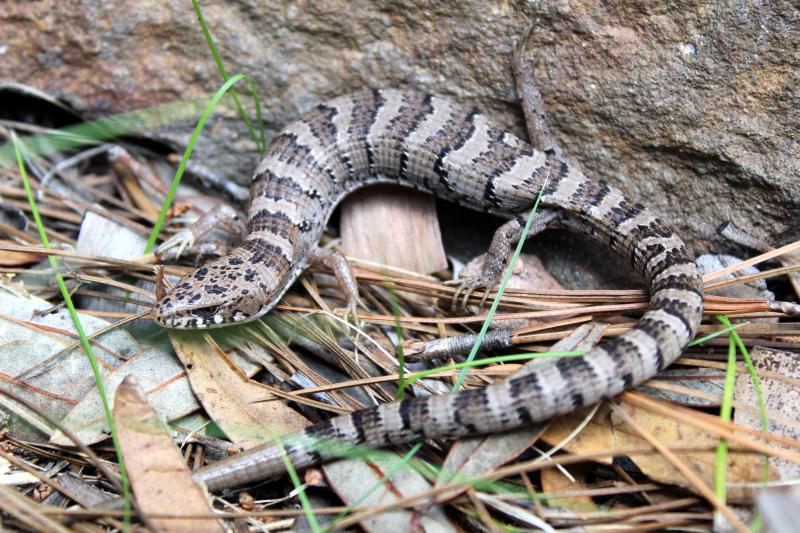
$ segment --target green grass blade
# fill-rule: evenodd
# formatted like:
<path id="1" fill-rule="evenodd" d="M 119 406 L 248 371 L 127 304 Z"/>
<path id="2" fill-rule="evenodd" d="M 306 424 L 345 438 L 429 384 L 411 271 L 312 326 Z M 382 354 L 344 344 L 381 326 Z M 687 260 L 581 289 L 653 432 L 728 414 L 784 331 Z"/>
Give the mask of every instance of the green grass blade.
<path id="1" fill-rule="evenodd" d="M 768 433 L 768 416 L 760 381 L 755 367 L 748 351 L 741 338 L 733 327 L 730 334 L 733 341 L 736 345 L 744 360 L 751 378 L 756 396 L 759 412 L 760 425 L 762 432 Z M 761 531 L 761 516 L 757 512 L 750 527 L 754 531 Z M 769 480 L 769 464 L 768 457 L 764 455 L 764 469 L 763 478 L 765 485 Z M 727 316 L 722 315 L 716 318 L 724 325 L 730 328 L 731 324 Z"/>
<path id="2" fill-rule="evenodd" d="M 266 146 L 264 134 L 264 128 L 260 105 L 260 99 L 253 86 L 250 90 L 253 90 L 258 124 L 259 128 L 259 134 L 257 135 L 252 123 L 244 109 L 239 98 L 238 94 L 235 90 L 231 90 L 231 95 L 239 112 L 245 123 L 249 133 L 256 144 L 261 155 L 265 153 Z M 192 0 L 192 4 L 197 18 L 205 38 L 219 71 L 226 83 L 230 79 L 221 57 L 212 37 L 197 0 Z"/>
<path id="3" fill-rule="evenodd" d="M 733 331 L 747 324 L 748 323 L 740 323 L 735 325 L 731 325 L 729 321 L 727 326 L 721 330 L 693 340 L 688 345 L 688 347 L 693 347 L 701 344 L 707 341 L 725 334 Z"/>
<path id="4" fill-rule="evenodd" d="M 534 204 L 527 219 L 525 226 L 507 267 L 495 297 L 493 300 L 486 318 L 482 325 L 475 342 L 465 362 L 471 362 L 475 357 L 481 345 L 495 314 L 500 302 L 502 296 L 511 277 L 515 265 L 518 259 L 536 214 L 547 183 L 546 179 L 542 184 Z M 468 368 L 464 367 L 461 372 L 453 387 L 454 392 L 460 388 L 466 376 Z"/>
<path id="5" fill-rule="evenodd" d="M 297 472 L 287 454 L 281 438 L 277 436 L 273 439 L 281 450 L 281 456 L 292 483 L 294 485 L 297 495 L 311 528 L 314 533 L 321 533 L 321 529 L 314 513 L 312 506 Z"/>
<path id="6" fill-rule="evenodd" d="M 89 145 L 94 145 L 106 140 L 112 139 L 144 130 L 168 125 L 178 121 L 188 120 L 198 115 L 206 100 L 195 99 L 164 104 L 117 115 L 93 121 L 85 122 L 57 130 L 26 137 L 25 144 L 26 155 L 40 157 L 64 152 Z M 16 165 L 15 149 L 12 143 L 8 142 L 0 145 L 0 167 L 11 167 Z"/>
<path id="7" fill-rule="evenodd" d="M 171 207 L 174 196 L 195 145 L 208 119 L 221 99 L 235 84 L 241 80 L 247 80 L 248 85 L 254 88 L 252 81 L 245 74 L 238 74 L 224 83 L 207 104 L 191 136 L 179 165 L 171 183 L 155 224 L 147 242 L 144 252 L 145 254 L 149 253 L 153 250 L 159 234 L 164 223 L 169 209 Z"/>
<path id="8" fill-rule="evenodd" d="M 458 369 L 470 368 L 504 362 L 525 361 L 540 358 L 582 356 L 586 352 L 580 351 L 571 351 L 569 352 L 553 352 L 513 354 L 476 359 L 470 362 L 455 363 L 425 370 L 409 375 L 405 380 L 405 384 L 408 385 L 416 381 L 436 374 Z"/>
<path id="9" fill-rule="evenodd" d="M 720 411 L 720 419 L 724 422 L 730 422 L 732 413 L 732 409 L 736 372 L 736 346 L 732 334 L 729 337 L 729 346 L 725 381 Z M 716 453 L 716 459 L 714 473 L 714 491 L 717 498 L 724 503 L 726 499 L 727 492 L 726 488 L 728 457 L 728 444 L 726 439 L 721 438 L 718 443 Z"/>
<path id="10" fill-rule="evenodd" d="M 55 256 L 48 255 L 48 261 L 55 274 L 56 281 L 72 320 L 75 329 L 80 338 L 81 344 L 86 354 L 94 376 L 103 407 L 106 422 L 109 427 L 120 470 L 120 476 L 125 504 L 124 525 L 126 530 L 130 530 L 131 506 L 131 499 L 130 488 L 116 428 L 106 393 L 102 376 L 92 348 L 86 335 L 63 277 L 58 271 L 59 266 Z M 18 167 L 31 210 L 43 247 L 50 248 L 50 243 L 47 237 L 28 178 L 19 141 L 16 136 L 12 134 L 12 140 Z"/>
<path id="11" fill-rule="evenodd" d="M 735 343 L 744 360 L 751 378 L 756 395 L 759 411 L 760 423 L 762 431 L 766 433 L 768 430 L 768 419 L 766 407 L 760 381 L 755 367 L 748 351 L 741 338 L 735 330 L 741 325 L 732 326 L 730 321 L 727 316 L 721 315 L 716 318 L 731 331 L 731 337 Z"/>

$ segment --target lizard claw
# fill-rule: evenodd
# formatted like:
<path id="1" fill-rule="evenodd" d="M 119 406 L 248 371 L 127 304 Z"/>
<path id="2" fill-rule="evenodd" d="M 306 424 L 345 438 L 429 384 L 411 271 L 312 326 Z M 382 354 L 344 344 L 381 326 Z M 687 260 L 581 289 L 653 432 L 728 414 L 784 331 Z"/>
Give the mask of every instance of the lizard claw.
<path id="1" fill-rule="evenodd" d="M 488 285 L 485 281 L 482 276 L 472 276 L 462 279 L 457 288 L 452 300 L 452 304 L 453 308 L 461 309 L 465 309 L 470 298 L 475 290 L 483 290 L 483 296 L 478 306 L 483 307 L 489 295 Z M 459 299 L 461 298 L 461 305 L 459 306 Z"/>
<path id="2" fill-rule="evenodd" d="M 359 319 L 357 310 L 358 304 L 357 298 L 349 298 L 342 317 L 345 322 L 351 323 L 357 328 L 361 329 L 364 323 Z"/>
<path id="3" fill-rule="evenodd" d="M 177 259 L 181 257 L 185 251 L 192 248 L 195 242 L 195 234 L 189 228 L 184 228 L 173 235 L 161 244 L 157 249 L 157 253 L 163 257 L 169 251 L 170 259 Z"/>

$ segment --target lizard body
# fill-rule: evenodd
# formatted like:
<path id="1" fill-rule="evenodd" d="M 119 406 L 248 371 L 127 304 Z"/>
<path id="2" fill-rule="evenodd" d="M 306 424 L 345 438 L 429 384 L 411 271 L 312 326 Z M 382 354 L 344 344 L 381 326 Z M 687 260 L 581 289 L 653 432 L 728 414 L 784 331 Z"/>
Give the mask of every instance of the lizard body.
<path id="1" fill-rule="evenodd" d="M 434 438 L 450 438 L 508 430 L 591 405 L 641 383 L 674 361 L 694 335 L 702 315 L 702 285 L 699 273 L 679 237 L 641 204 L 635 203 L 607 183 L 590 180 L 549 151 L 538 151 L 513 135 L 493 127 L 485 116 L 439 97 L 401 90 L 372 90 L 338 98 L 314 108 L 277 135 L 253 176 L 247 238 L 233 252 L 183 278 L 155 308 L 156 321 L 169 328 L 205 328 L 256 319 L 270 310 L 307 265 L 333 209 L 347 193 L 370 183 L 391 182 L 423 190 L 472 209 L 512 218 L 495 236 L 482 279 L 467 281 L 469 288 L 483 287 L 496 281 L 509 247 L 518 236 L 542 184 L 547 180 L 541 202 L 541 219 L 593 236 L 627 259 L 642 276 L 650 294 L 650 308 L 630 331 L 594 348 L 581 358 L 564 358 L 529 375 L 454 394 L 412 398 L 333 418 L 282 439 L 287 455 L 297 469 L 332 456 L 316 443 L 319 439 L 376 447 Z M 212 490 L 281 474 L 286 470 L 278 446 L 266 444 L 208 466 L 194 475 Z"/>

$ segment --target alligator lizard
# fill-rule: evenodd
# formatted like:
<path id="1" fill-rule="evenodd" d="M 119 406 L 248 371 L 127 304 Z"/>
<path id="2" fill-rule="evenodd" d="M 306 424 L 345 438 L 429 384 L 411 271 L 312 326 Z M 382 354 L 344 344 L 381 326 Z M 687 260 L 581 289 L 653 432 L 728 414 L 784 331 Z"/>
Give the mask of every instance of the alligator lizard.
<path id="1" fill-rule="evenodd" d="M 642 276 L 650 293 L 650 308 L 628 332 L 594 348 L 580 358 L 564 358 L 529 375 L 454 394 L 412 398 L 333 418 L 281 439 L 287 455 L 297 469 L 332 457 L 318 442 L 330 439 L 374 448 L 433 438 L 450 438 L 508 430 L 565 413 L 615 395 L 644 381 L 674 361 L 694 335 L 702 315 L 702 286 L 699 272 L 678 236 L 649 211 L 603 181 L 592 181 L 550 151 L 540 152 L 513 135 L 492 126 L 484 115 L 436 96 L 401 90 L 373 90 L 339 98 L 313 108 L 275 138 L 252 179 L 247 238 L 229 254 L 184 277 L 156 306 L 155 317 L 162 326 L 177 328 L 204 328 L 252 320 L 268 312 L 309 263 L 309 256 L 318 255 L 317 243 L 334 207 L 348 192 L 371 183 L 390 182 L 416 188 L 476 210 L 512 219 L 495 234 L 482 277 L 465 281 L 468 290 L 493 285 L 500 274 L 511 244 L 517 240 L 540 187 L 546 183 L 532 234 L 554 224 L 592 236 L 627 259 Z M 244 452 L 199 470 L 194 476 L 213 490 L 282 474 L 285 470 L 280 448 L 270 443 Z"/>

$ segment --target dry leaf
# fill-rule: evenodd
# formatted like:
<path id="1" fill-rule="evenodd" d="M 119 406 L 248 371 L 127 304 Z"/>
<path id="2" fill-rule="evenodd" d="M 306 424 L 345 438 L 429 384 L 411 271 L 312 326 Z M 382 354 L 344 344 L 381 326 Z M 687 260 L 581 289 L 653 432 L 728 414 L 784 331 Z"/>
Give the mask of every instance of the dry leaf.
<path id="1" fill-rule="evenodd" d="M 233 442 L 245 449 L 270 440 L 274 437 L 303 429 L 309 425 L 309 421 L 281 400 L 263 401 L 270 394 L 269 389 L 249 379 L 230 359 L 208 335 L 195 332 L 170 331 L 170 337 L 175 351 L 187 372 L 192 390 L 208 414 Z"/>
<path id="2" fill-rule="evenodd" d="M 452 482 L 456 482 L 460 479 L 469 480 L 491 471 L 509 462 L 526 450 L 540 438 L 547 424 L 533 424 L 532 426 L 509 432 L 493 435 L 461 439 L 454 444 L 448 454 L 436 482 L 437 486 Z M 466 485 L 455 490 L 443 492 L 435 499 L 440 503 L 451 499 L 467 490 L 470 486 Z"/>
<path id="3" fill-rule="evenodd" d="M 114 404 L 114 414 L 118 430 L 120 444 L 129 478 L 139 507 L 146 514 L 183 514 L 192 515 L 213 513 L 204 488 L 194 482 L 181 454 L 174 445 L 166 427 L 153 410 L 133 375 L 128 375 L 118 388 Z M 180 519 L 168 519 L 150 518 L 150 525 L 160 532 L 176 532 L 225 531 L 219 520 L 194 518 Z"/>
<path id="4" fill-rule="evenodd" d="M 350 255 L 422 273 L 436 272 L 447 267 L 434 199 L 430 195 L 409 189 L 390 185 L 381 185 L 354 192 L 342 202 L 340 228 L 343 246 Z M 363 231 L 368 227 L 372 231 Z"/>
<path id="5" fill-rule="evenodd" d="M 365 510 L 378 506 L 382 506 L 431 489 L 430 484 L 421 474 L 406 465 L 396 470 L 389 479 L 366 497 L 365 494 L 402 459 L 396 454 L 380 453 L 369 461 L 358 459 L 344 460 L 324 465 L 323 470 L 330 486 L 346 504 L 357 503 L 356 509 Z M 381 533 L 407 531 L 431 533 L 436 532 L 454 532 L 459 530 L 449 521 L 440 505 L 431 505 L 413 509 L 399 509 L 387 511 L 371 516 L 359 522 L 363 529 L 369 533 Z"/>
<path id="6" fill-rule="evenodd" d="M 189 386 L 185 371 L 176 358 L 170 353 L 159 347 L 155 347 L 147 351 L 136 355 L 123 365 L 103 378 L 108 398 L 113 399 L 117 388 L 126 376 L 132 375 L 136 376 L 149 401 L 162 419 L 169 421 L 185 416 L 197 410 L 199 405 Z M 102 407 L 101 399 L 95 387 L 66 415 L 62 422 L 78 436 L 85 444 L 93 444 L 108 438 L 108 429 Z M 70 445 L 71 441 L 58 430 L 51 437 L 51 444 Z"/>
<path id="7" fill-rule="evenodd" d="M 800 422 L 800 389 L 784 381 L 761 377 L 760 380 L 765 406 L 768 413 L 781 415 L 790 420 Z M 764 348 L 756 348 L 749 353 L 757 370 L 774 372 L 786 377 L 800 379 L 800 363 L 796 353 L 775 350 Z M 737 372 L 735 386 L 735 397 L 737 401 L 754 406 L 759 406 L 750 374 L 746 372 Z M 769 462 L 779 471 L 781 480 L 797 479 L 800 475 L 800 465 L 780 458 L 770 458 Z M 800 430 L 777 420 L 769 420 L 767 433 L 796 440 L 800 439 Z M 737 410 L 734 416 L 734 423 L 761 430 L 761 422 L 758 414 Z M 788 449 L 777 442 L 773 444 L 777 447 Z"/>
<path id="8" fill-rule="evenodd" d="M 639 390 L 651 396 L 689 407 L 704 407 L 719 408 L 724 390 L 725 372 L 719 369 L 707 368 L 676 367 L 666 369 L 658 373 L 653 381 L 657 382 L 652 386 L 648 386 L 649 382 L 641 386 Z M 655 388 L 660 383 L 677 386 L 675 390 L 668 390 L 664 388 Z M 693 396 L 689 391 L 679 392 L 682 388 L 698 391 L 698 396 Z"/>
<path id="9" fill-rule="evenodd" d="M 607 404 L 603 404 L 587 426 L 563 448 L 572 453 L 579 454 L 648 446 L 644 440 L 623 422 L 612 422 L 610 410 Z M 714 447 L 719 441 L 711 434 L 623 402 L 619 405 L 637 422 L 668 447 Z M 659 482 L 677 485 L 691 490 L 691 486 L 671 464 L 658 454 L 631 455 L 630 459 L 650 478 Z M 763 459 L 757 454 L 731 451 L 729 455 L 728 470 L 728 482 L 759 481 L 763 479 Z M 713 486 L 713 473 L 715 466 L 715 452 L 676 452 L 677 456 L 693 469 L 709 486 Z M 559 442 L 572 432 L 588 413 L 586 408 L 552 421 L 542 439 L 552 443 Z M 727 500 L 734 503 L 749 503 L 752 499 L 748 492 L 734 487 L 728 487 Z M 601 462 L 611 463 L 610 459 Z"/>
<path id="10" fill-rule="evenodd" d="M 96 386 L 90 365 L 82 348 L 78 345 L 70 349 L 77 341 L 72 320 L 65 309 L 39 316 L 37 312 L 52 308 L 47 302 L 34 298 L 27 298 L 2 290 L 0 296 L 0 384 L 40 406 L 44 413 L 57 420 L 61 420 L 83 397 Z M 136 353 L 141 349 L 133 337 L 123 331 L 110 331 L 97 338 L 92 346 L 103 374 L 123 363 L 126 355 Z M 36 416 L 10 401 L 0 398 L 0 405 L 44 434 L 49 436 L 51 428 Z M 87 334 L 109 326 L 107 321 L 80 313 L 80 319 Z M 11 423 L 12 434 L 24 439 L 40 441 L 42 437 L 25 426 Z"/>
<path id="11" fill-rule="evenodd" d="M 569 479 L 565 474 L 557 468 L 547 469 L 542 471 L 540 476 L 542 489 L 543 493 L 555 493 L 572 491 L 585 488 L 585 477 L 583 472 L 579 469 L 569 469 L 569 473 L 573 476 L 574 481 Z M 582 513 L 597 512 L 599 509 L 590 496 L 570 496 L 561 498 L 547 497 L 547 506 L 565 508 L 576 513 Z"/>

